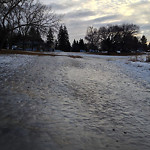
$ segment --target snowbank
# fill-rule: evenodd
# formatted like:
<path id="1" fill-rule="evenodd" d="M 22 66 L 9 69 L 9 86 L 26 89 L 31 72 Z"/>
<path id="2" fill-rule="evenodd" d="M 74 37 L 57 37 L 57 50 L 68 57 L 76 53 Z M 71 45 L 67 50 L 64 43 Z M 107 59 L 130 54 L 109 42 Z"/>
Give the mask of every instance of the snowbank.
<path id="1" fill-rule="evenodd" d="M 141 83 L 141 81 L 144 85 L 145 86 L 148 88 L 150 88 L 150 63 L 137 61 L 137 62 L 130 61 L 130 59 L 119 59 L 115 61 L 112 61 L 112 63 L 115 63 L 118 67 L 119 68 L 127 75 L 134 80 L 135 80 Z"/>

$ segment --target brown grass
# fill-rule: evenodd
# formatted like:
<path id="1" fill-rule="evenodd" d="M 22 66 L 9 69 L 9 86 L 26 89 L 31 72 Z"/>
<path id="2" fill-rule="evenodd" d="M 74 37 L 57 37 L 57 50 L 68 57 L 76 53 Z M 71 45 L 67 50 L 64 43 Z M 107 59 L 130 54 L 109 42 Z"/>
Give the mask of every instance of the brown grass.
<path id="1" fill-rule="evenodd" d="M 84 57 L 80 56 L 68 55 L 68 57 L 75 58 L 82 58 Z"/>
<path id="2" fill-rule="evenodd" d="M 38 52 L 26 51 L 10 50 L 1 50 L 0 53 L 0 55 L 4 55 L 5 54 L 6 55 L 11 54 L 15 54 L 28 55 L 43 56 L 54 56 L 52 57 L 59 56 L 65 56 L 73 58 L 84 58 L 81 56 L 67 55 L 59 55 L 51 53 L 50 54 L 46 54 L 42 52 Z"/>
<path id="3" fill-rule="evenodd" d="M 111 58 L 109 58 L 105 60 L 109 61 L 112 61 L 114 59 Z"/>
<path id="4" fill-rule="evenodd" d="M 52 54 L 47 54 L 40 52 L 35 52 L 25 51 L 11 50 L 2 50 L 1 49 L 0 54 L 17 54 L 26 55 L 30 55 L 43 56 L 58 56 L 60 55 Z"/>

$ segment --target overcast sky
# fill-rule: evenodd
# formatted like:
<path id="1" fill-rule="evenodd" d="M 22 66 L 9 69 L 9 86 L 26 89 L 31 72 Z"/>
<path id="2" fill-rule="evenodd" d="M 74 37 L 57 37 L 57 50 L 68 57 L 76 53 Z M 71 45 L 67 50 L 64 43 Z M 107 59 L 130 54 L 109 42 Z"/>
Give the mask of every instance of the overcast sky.
<path id="1" fill-rule="evenodd" d="M 141 35 L 145 35 L 148 39 L 149 42 L 150 40 L 150 0 L 54 0 L 41 0 L 43 4 L 51 5 L 53 10 L 57 13 L 65 16 L 62 19 L 62 23 L 64 23 L 67 27 L 70 36 L 70 40 L 72 43 L 73 39 L 77 39 L 84 38 L 86 33 L 87 27 L 90 26 L 98 27 L 103 26 L 110 24 L 135 23 L 134 24 L 140 25 L 140 31 Z"/>

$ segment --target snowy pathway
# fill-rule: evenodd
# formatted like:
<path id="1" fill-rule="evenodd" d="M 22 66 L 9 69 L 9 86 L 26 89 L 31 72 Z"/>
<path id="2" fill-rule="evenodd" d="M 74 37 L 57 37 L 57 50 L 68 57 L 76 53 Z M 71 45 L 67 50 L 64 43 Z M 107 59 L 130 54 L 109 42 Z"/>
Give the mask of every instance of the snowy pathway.
<path id="1" fill-rule="evenodd" d="M 121 64 L 125 61 L 123 59 L 120 64 L 115 60 L 103 58 L 84 57 L 75 59 L 62 56 L 53 57 L 45 56 L 37 57 L 36 56 L 23 66 L 17 69 L 11 77 L 4 76 L 0 76 L 1 82 L 0 89 L 0 150 L 73 150 L 150 150 L 150 93 L 149 82 L 143 78 L 138 79 L 138 76 L 131 76 L 131 75 L 127 66 Z M 7 71 L 11 70 L 7 67 Z"/>

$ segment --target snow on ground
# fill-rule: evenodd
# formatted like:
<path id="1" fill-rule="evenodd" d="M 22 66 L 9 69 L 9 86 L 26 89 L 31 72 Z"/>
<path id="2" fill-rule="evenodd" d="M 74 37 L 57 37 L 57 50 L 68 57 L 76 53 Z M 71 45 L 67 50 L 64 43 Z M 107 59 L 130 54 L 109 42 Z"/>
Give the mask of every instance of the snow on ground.
<path id="1" fill-rule="evenodd" d="M 130 58 L 127 56 L 116 56 L 102 55 L 98 55 L 85 53 L 79 52 L 54 52 L 55 54 L 67 56 L 68 55 L 78 56 L 87 57 L 100 58 L 107 58 L 105 59 L 110 58 Z"/>
<path id="2" fill-rule="evenodd" d="M 150 77 L 149 79 L 150 73 L 150 63 L 142 62 L 139 61 L 145 61 L 146 59 L 146 55 L 137 56 L 137 62 L 132 62 L 131 60 L 135 59 L 136 56 L 114 56 L 102 55 L 98 55 L 82 53 L 77 53 L 69 52 L 71 53 L 65 52 L 61 52 L 57 51 L 59 52 L 55 52 L 55 54 L 60 55 L 67 56 L 69 55 L 78 56 L 95 58 L 104 59 L 116 64 L 120 69 L 121 67 L 123 71 L 130 76 L 134 76 L 137 79 L 143 79 L 150 83 Z M 18 68 L 22 67 L 31 62 L 36 56 L 18 55 L 0 55 L 0 76 L 8 76 L 12 75 L 15 70 L 16 72 Z"/>
<path id="3" fill-rule="evenodd" d="M 147 55 L 133 56 L 116 56 L 102 55 L 98 55 L 82 53 L 72 53 L 74 52 L 68 53 L 64 52 L 62 53 L 56 52 L 56 54 L 65 55 L 65 56 L 69 55 L 78 56 L 95 58 L 104 59 L 111 62 L 112 63 L 116 64 L 124 73 L 133 78 L 136 80 L 140 81 L 141 80 L 146 80 L 144 81 L 150 83 L 150 63 L 146 62 L 145 63 Z M 134 59 L 138 59 L 137 60 L 136 62 L 130 61 Z"/>
<path id="4" fill-rule="evenodd" d="M 142 81 L 145 86 L 147 85 L 147 88 L 150 88 L 150 63 L 146 62 L 140 62 L 141 60 L 140 58 L 140 61 L 136 61 L 136 62 L 131 61 L 133 57 L 132 55 L 132 57 L 124 59 L 117 59 L 114 61 L 111 62 L 114 63 L 118 66 L 119 70 L 120 69 L 127 75 L 131 78 L 140 82 Z M 145 58 L 145 56 L 141 56 L 142 60 L 146 59 Z"/>
<path id="5" fill-rule="evenodd" d="M 10 68 L 17 69 L 18 67 L 26 65 L 29 61 L 32 61 L 30 60 L 34 57 L 33 56 L 21 55 L 0 55 L 0 66 L 1 68 L 5 68 L 6 67 L 10 69 Z"/>
<path id="6" fill-rule="evenodd" d="M 53 57 L 49 56 L 33 57 L 30 56 L 16 55 L 1 56 L 0 65 L 0 80 L 4 85 L 0 84 L 0 148 L 3 150 L 25 150 L 29 149 L 36 150 L 80 150 L 78 149 L 87 150 L 149 150 L 150 145 L 149 141 L 150 137 L 150 98 L 149 87 L 150 83 L 148 78 L 150 74 L 148 67 L 138 67 L 135 63 L 128 61 L 129 57 L 102 56 L 82 54 L 83 58 L 73 58 L 62 56 Z M 13 71 L 15 69 L 13 77 L 5 82 L 4 80 L 9 73 Z M 80 55 L 80 54 L 66 53 L 68 55 Z"/>
<path id="7" fill-rule="evenodd" d="M 23 68 L 24 67 L 32 61 L 30 60 L 34 60 L 32 59 L 36 57 L 35 56 L 19 55 L 0 55 L 0 83 L 3 80 L 7 80 L 7 78 L 11 77 L 14 73 L 19 71 L 19 68 Z"/>

